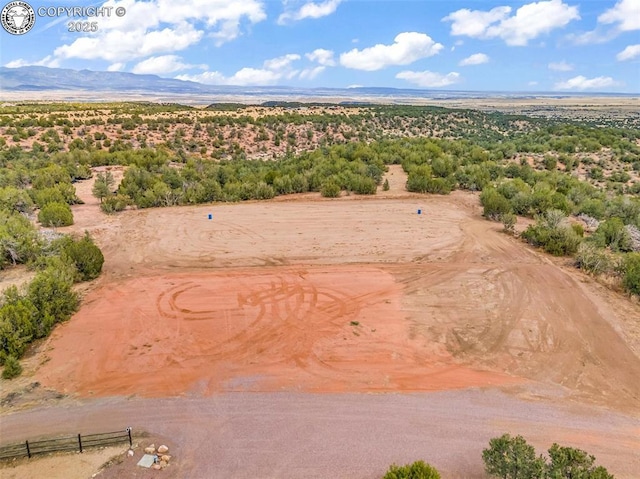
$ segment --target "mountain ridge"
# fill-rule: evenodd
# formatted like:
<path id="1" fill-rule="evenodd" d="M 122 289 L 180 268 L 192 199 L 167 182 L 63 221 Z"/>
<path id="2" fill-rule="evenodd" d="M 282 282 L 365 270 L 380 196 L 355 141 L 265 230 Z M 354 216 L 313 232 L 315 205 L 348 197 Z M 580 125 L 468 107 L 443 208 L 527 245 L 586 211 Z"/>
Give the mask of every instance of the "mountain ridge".
<path id="1" fill-rule="evenodd" d="M 358 87 L 342 88 L 320 87 L 309 88 L 284 86 L 253 86 L 209 85 L 190 81 L 161 77 L 157 75 L 122 72 L 95 71 L 86 69 L 78 70 L 37 66 L 25 66 L 16 68 L 0 67 L 0 91 L 15 92 L 54 91 L 92 91 L 128 93 L 187 94 L 221 94 L 251 96 L 258 96 L 272 94 L 296 96 L 369 96 L 381 99 L 388 96 L 399 97 L 416 97 L 440 99 L 453 98 L 494 97 L 499 96 L 520 98 L 542 96 L 561 97 L 584 96 L 605 96 L 636 97 L 639 93 L 575 92 L 515 92 L 409 89 L 390 87 Z"/>

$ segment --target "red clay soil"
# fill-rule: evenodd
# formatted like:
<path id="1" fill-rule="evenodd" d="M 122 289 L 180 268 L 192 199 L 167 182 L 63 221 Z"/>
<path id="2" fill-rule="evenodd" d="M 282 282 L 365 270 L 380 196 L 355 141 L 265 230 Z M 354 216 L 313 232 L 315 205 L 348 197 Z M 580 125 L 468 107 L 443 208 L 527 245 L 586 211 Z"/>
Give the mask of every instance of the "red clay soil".
<path id="1" fill-rule="evenodd" d="M 565 268 L 500 232 L 500 225 L 481 219 L 477 196 L 459 191 L 447 196 L 418 196 L 402 193 L 405 175 L 398 166 L 388 172 L 391 188 L 384 198 L 345 197 L 326 201 L 314 194 L 279 198 L 275 201 L 129 211 L 113 216 L 103 215 L 89 196 L 91 181 L 78 185 L 78 193 L 87 203 L 76 208 L 76 231 L 91 230 L 105 253 L 105 272 L 76 315 L 55 331 L 48 344 L 48 362 L 36 373 L 36 380 L 62 391 L 87 395 L 134 394 L 152 396 L 231 391 L 423 391 L 536 381 L 542 391 L 549 385 L 562 385 L 570 395 L 637 414 L 640 402 L 640 306 L 631 300 L 604 288 L 571 267 Z"/>
<path id="2" fill-rule="evenodd" d="M 82 395 L 125 395 L 164 396 L 192 392 L 208 394 L 221 391 L 426 391 L 514 383 L 520 380 L 502 374 L 468 368 L 458 364 L 443 347 L 430 345 L 426 337 L 411 334 L 411 324 L 402 313 L 401 288 L 390 274 L 374 267 L 344 266 L 340 267 L 267 268 L 143 277 L 104 286 L 92 292 L 73 321 L 57 329 L 52 339 L 51 358 L 36 375 L 44 386 Z"/>

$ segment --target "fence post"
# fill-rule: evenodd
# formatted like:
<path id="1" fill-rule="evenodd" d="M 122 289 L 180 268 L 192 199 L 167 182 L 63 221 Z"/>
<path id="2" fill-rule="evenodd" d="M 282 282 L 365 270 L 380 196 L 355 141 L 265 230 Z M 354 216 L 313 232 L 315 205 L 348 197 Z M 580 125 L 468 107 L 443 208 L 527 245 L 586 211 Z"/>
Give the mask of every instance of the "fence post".
<path id="1" fill-rule="evenodd" d="M 78 433 L 78 440 L 80 453 L 83 453 L 82 443 L 81 439 L 81 435 L 82 434 Z"/>
<path id="2" fill-rule="evenodd" d="M 28 439 L 26 442 L 25 440 L 27 452 L 28 456 L 28 458 L 31 458 L 31 454 L 29 446 L 29 444 Z"/>
<path id="3" fill-rule="evenodd" d="M 126 431 L 128 435 L 130 445 L 130 449 L 132 446 L 132 442 L 131 429 L 132 431 L 131 427 L 127 427 Z"/>

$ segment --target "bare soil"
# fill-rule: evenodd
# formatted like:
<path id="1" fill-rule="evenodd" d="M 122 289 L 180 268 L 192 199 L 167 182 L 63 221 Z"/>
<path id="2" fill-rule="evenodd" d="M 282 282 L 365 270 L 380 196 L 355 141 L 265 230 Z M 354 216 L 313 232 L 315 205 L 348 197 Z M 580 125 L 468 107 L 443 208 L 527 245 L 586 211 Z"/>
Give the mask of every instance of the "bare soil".
<path id="1" fill-rule="evenodd" d="M 104 465 L 115 457 L 124 456 L 126 448 L 120 447 L 110 447 L 96 450 L 87 450 L 82 453 L 69 453 L 44 456 L 36 456 L 30 459 L 26 458 L 0 464 L 0 476 L 4 479 L 69 479 L 78 478 L 87 479 L 92 477 L 99 472 Z"/>
<path id="2" fill-rule="evenodd" d="M 106 255 L 105 272 L 85 298 L 81 310 L 44 344 L 34 377 L 41 385 L 79 398 L 80 404 L 4 415 L 3 434 L 8 439 L 87 425 L 120 424 L 167 435 L 184 448 L 178 477 L 380 477 L 389 463 L 425 459 L 443 470 L 444 477 L 483 478 L 480 455 L 489 438 L 504 432 L 524 434 L 542 453 L 553 441 L 586 449 L 619 478 L 639 478 L 640 464 L 633 451 L 640 450 L 640 347 L 638 303 L 605 288 L 579 272 L 529 248 L 501 231 L 501 225 L 481 219 L 477 196 L 459 191 L 445 197 L 401 194 L 402 172 L 396 167 L 388 173 L 392 189 L 380 198 L 345 197 L 329 201 L 314 194 L 285 197 L 274 201 L 132 211 L 108 217 L 90 203 L 76 207 L 76 223 L 70 231 L 91 230 Z"/>

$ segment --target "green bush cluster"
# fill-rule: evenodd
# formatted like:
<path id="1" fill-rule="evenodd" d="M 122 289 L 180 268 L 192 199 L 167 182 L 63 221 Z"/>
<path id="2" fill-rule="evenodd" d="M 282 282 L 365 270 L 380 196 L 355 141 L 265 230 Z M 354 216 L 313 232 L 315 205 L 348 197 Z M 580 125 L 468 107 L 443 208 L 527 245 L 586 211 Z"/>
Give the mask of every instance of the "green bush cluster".
<path id="1" fill-rule="evenodd" d="M 40 253 L 42 245 L 37 231 L 28 219 L 22 214 L 15 211 L 0 209 L 0 270 L 5 268 L 10 265 L 25 264 L 34 261 Z"/>
<path id="2" fill-rule="evenodd" d="M 530 226 L 522 233 L 522 237 L 532 245 L 543 248 L 547 252 L 556 256 L 571 255 L 576 253 L 582 240 L 581 237 L 568 221 L 563 212 L 558 210 L 548 210 L 544 215 L 538 218 L 536 224 Z"/>
<path id="3" fill-rule="evenodd" d="M 393 463 L 383 477 L 383 479 L 440 479 L 441 477 L 439 473 L 435 468 L 421 460 L 401 466 L 394 465 Z"/>
<path id="4" fill-rule="evenodd" d="M 635 295 L 640 296 L 640 253 L 627 253 L 623 258 L 621 262 L 620 269 L 622 276 L 622 284 L 626 291 Z"/>
<path id="5" fill-rule="evenodd" d="M 76 309 L 78 305 L 78 298 L 72 289 L 73 280 L 75 273 L 73 266 L 57 257 L 53 257 L 48 260 L 49 265 L 35 276 L 24 292 L 20 292 L 17 287 L 13 286 L 6 289 L 0 299 L 0 364 L 4 364 L 8 357 L 19 359 L 25 351 L 31 341 L 46 337 L 56 323 L 67 320 Z"/>
<path id="6" fill-rule="evenodd" d="M 554 443 L 548 451 L 549 461 L 541 456 L 537 456 L 534 448 L 521 436 L 512 437 L 508 433 L 490 440 L 489 447 L 482 452 L 483 460 L 487 474 L 504 479 L 615 479 L 603 466 L 595 466 L 595 457 L 580 449 L 560 446 Z"/>
<path id="7" fill-rule="evenodd" d="M 59 202 L 51 202 L 44 205 L 38 214 L 38 220 L 44 227 L 61 227 L 68 226 L 73 224 L 73 214 L 68 204 Z"/>
<path id="8" fill-rule="evenodd" d="M 14 364 L 23 354 L 31 342 L 48 336 L 55 324 L 67 320 L 79 306 L 78 297 L 72 288 L 74 282 L 90 280 L 95 278 L 100 274 L 104 260 L 103 254 L 86 233 L 82 238 L 76 239 L 66 236 L 48 243 L 41 243 L 33 259 L 33 265 L 40 270 L 22 292 L 15 286 L 7 288 L 0 298 L 0 364 L 10 361 L 5 369 L 7 375 L 12 375 L 18 370 Z"/>
<path id="9" fill-rule="evenodd" d="M 234 160 L 215 162 L 200 160 L 188 160 L 182 168 L 173 168 L 166 159 L 159 162 L 143 162 L 128 169 L 118 190 L 123 198 L 130 198 L 131 202 L 140 208 L 221 201 L 239 201 L 253 199 L 268 199 L 280 194 L 299 193 L 310 191 L 321 191 L 324 184 L 330 181 L 341 189 L 360 194 L 374 194 L 386 168 L 374 151 L 361 143 L 335 146 L 272 162 L 241 160 Z"/>

